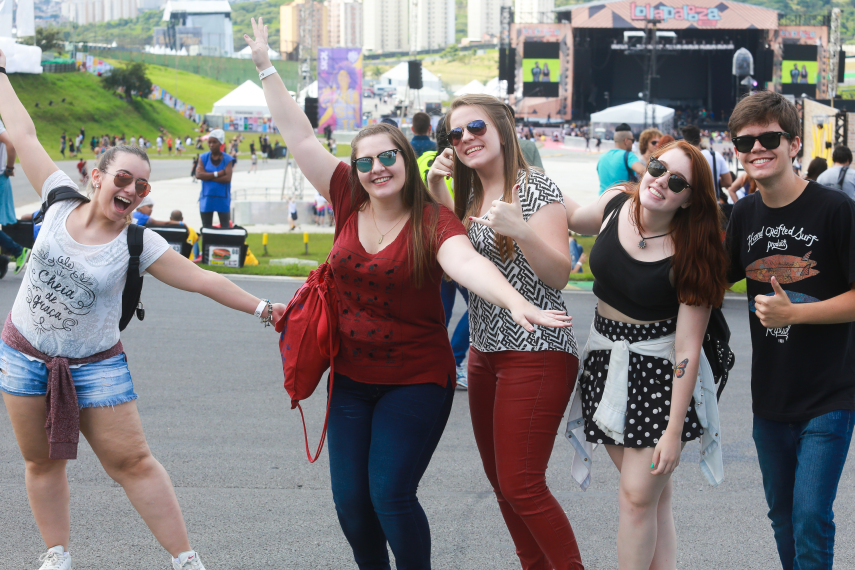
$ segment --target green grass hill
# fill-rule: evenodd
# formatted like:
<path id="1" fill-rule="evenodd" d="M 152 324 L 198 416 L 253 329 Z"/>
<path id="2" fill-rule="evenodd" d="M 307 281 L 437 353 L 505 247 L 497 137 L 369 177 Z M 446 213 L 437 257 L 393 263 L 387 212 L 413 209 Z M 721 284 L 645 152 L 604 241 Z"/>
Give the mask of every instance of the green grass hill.
<path id="1" fill-rule="evenodd" d="M 76 136 L 82 125 L 86 131 L 85 156 L 91 159 L 88 140 L 93 135 L 125 133 L 128 138 L 141 135 L 150 140 L 155 140 L 160 125 L 172 134 L 184 136 L 193 133 L 196 125 L 159 101 L 137 99 L 128 102 L 101 87 L 100 79 L 89 73 L 36 74 L 13 74 L 9 76 L 12 85 L 36 125 L 38 137 L 53 159 L 61 159 L 60 149 L 60 136 L 64 130 L 69 137 Z"/>
<path id="2" fill-rule="evenodd" d="M 200 114 L 210 113 L 214 103 L 236 88 L 235 85 L 186 71 L 178 70 L 162 66 L 148 64 L 146 68 L 146 74 L 151 81 L 179 99 L 194 106 Z M 125 64 L 116 60 L 105 60 L 117 67 Z"/>

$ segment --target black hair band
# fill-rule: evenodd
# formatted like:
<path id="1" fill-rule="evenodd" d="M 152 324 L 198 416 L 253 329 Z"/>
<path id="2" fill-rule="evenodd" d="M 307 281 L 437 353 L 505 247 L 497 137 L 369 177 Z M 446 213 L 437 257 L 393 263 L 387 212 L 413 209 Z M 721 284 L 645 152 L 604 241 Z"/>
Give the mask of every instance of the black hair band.
<path id="1" fill-rule="evenodd" d="M 7 74 L 5 67 L 0 67 L 0 73 L 5 74 Z"/>

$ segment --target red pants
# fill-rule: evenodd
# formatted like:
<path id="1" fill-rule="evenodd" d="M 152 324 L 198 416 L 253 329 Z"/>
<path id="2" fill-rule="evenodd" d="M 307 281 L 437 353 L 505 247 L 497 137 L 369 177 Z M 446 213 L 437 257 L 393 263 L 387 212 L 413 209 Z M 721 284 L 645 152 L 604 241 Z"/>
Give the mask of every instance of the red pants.
<path id="1" fill-rule="evenodd" d="M 559 502 L 554 498 L 546 484 L 545 474 L 558 429 L 575 383 L 579 360 L 571 354 L 555 351 L 528 352 L 508 351 L 485 353 L 471 347 L 468 368 L 468 391 L 474 434 L 487 477 L 496 494 L 501 511 L 511 535 L 524 570 L 583 570 L 580 554 L 572 528 Z"/>

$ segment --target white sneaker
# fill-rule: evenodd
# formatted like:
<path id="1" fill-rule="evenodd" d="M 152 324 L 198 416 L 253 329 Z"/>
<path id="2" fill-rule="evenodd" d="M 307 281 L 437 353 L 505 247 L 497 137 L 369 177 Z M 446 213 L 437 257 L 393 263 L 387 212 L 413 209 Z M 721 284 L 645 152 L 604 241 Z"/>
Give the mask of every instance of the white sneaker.
<path id="1" fill-rule="evenodd" d="M 468 385 L 467 366 L 464 362 L 460 365 L 456 367 L 456 382 L 457 388 L 464 390 L 468 390 Z"/>
<path id="2" fill-rule="evenodd" d="M 59 545 L 49 549 L 46 553 L 40 556 L 39 561 L 43 563 L 39 569 L 40 570 L 72 570 L 72 565 L 69 553 L 65 552 L 63 546 Z"/>
<path id="3" fill-rule="evenodd" d="M 195 551 L 188 551 L 180 554 L 177 560 L 173 559 L 172 564 L 173 570 L 205 570 L 205 569 L 198 555 Z"/>

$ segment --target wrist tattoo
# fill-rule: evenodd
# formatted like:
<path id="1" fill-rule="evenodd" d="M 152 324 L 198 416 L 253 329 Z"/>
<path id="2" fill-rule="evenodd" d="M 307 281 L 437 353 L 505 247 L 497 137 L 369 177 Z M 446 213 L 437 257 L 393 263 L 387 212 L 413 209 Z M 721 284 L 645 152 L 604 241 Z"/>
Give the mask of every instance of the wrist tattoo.
<path id="1" fill-rule="evenodd" d="M 675 378 L 681 378 L 685 375 L 687 364 L 688 366 L 689 358 L 684 359 L 675 366 Z"/>

